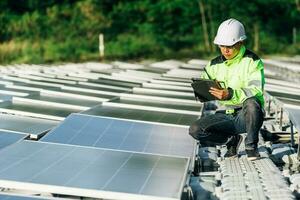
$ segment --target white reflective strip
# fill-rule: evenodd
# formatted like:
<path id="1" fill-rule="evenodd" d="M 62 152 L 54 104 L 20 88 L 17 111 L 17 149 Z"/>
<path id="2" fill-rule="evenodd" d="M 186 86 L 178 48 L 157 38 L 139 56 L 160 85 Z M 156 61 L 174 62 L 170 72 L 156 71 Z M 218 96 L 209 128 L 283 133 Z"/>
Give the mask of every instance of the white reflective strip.
<path id="1" fill-rule="evenodd" d="M 243 91 L 247 97 L 252 97 L 253 95 L 250 89 L 246 88 L 242 88 Z"/>
<path id="2" fill-rule="evenodd" d="M 263 86 L 262 85 L 262 84 L 261 80 L 253 80 L 249 82 L 248 85 L 253 85 L 259 87 Z"/>

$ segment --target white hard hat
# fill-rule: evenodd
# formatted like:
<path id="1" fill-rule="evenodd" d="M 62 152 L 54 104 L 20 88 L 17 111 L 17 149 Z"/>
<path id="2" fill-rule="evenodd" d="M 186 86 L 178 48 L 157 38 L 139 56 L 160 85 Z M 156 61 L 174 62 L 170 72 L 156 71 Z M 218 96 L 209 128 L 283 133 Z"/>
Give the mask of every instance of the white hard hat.
<path id="1" fill-rule="evenodd" d="M 231 46 L 240 41 L 242 41 L 246 39 L 247 38 L 246 36 L 244 27 L 242 23 L 235 19 L 231 18 L 221 23 L 218 29 L 217 34 L 214 40 L 214 44 L 227 46 Z"/>

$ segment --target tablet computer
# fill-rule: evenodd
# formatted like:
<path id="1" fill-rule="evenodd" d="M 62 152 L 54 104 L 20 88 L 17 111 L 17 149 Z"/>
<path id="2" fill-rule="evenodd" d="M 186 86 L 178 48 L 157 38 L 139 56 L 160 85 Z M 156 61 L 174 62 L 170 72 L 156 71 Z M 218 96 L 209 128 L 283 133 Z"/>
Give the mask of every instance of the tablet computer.
<path id="1" fill-rule="evenodd" d="M 201 101 L 202 102 L 210 101 L 215 100 L 219 100 L 218 98 L 209 93 L 210 86 L 211 87 L 215 87 L 213 88 L 221 89 L 225 87 L 224 82 L 219 82 L 215 80 L 207 79 L 192 78 L 192 82 L 193 81 L 191 85 L 194 91 L 195 97 Z"/>

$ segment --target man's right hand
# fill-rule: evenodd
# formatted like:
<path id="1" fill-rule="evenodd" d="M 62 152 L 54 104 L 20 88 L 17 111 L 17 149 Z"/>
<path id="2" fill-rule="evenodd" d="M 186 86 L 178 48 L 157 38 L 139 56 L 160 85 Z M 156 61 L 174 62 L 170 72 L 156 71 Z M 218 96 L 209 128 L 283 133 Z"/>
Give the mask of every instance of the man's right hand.
<path id="1" fill-rule="evenodd" d="M 229 90 L 227 89 L 219 89 L 212 87 L 211 87 L 209 91 L 210 93 L 211 94 L 216 97 L 216 98 L 220 100 L 224 100 L 228 99 L 229 95 Z"/>

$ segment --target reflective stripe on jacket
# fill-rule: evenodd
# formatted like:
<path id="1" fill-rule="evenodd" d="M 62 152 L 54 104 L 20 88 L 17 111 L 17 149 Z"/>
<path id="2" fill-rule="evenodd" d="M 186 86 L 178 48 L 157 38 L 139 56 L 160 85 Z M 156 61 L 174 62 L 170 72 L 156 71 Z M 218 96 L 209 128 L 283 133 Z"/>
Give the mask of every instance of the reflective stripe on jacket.
<path id="1" fill-rule="evenodd" d="M 206 69 L 211 78 L 220 81 L 224 82 L 226 88 L 232 88 L 233 92 L 232 98 L 228 100 L 224 100 L 220 101 L 221 104 L 228 107 L 235 107 L 242 106 L 242 103 L 248 98 L 255 96 L 260 101 L 262 106 L 264 105 L 263 91 L 265 82 L 264 73 L 264 68 L 263 64 L 261 60 L 257 55 L 250 51 L 246 49 L 244 45 L 242 45 L 238 54 L 234 58 L 230 60 L 226 60 L 223 56 L 219 56 L 209 62 Z M 207 74 L 204 71 L 200 77 L 209 79 L 208 78 Z"/>

